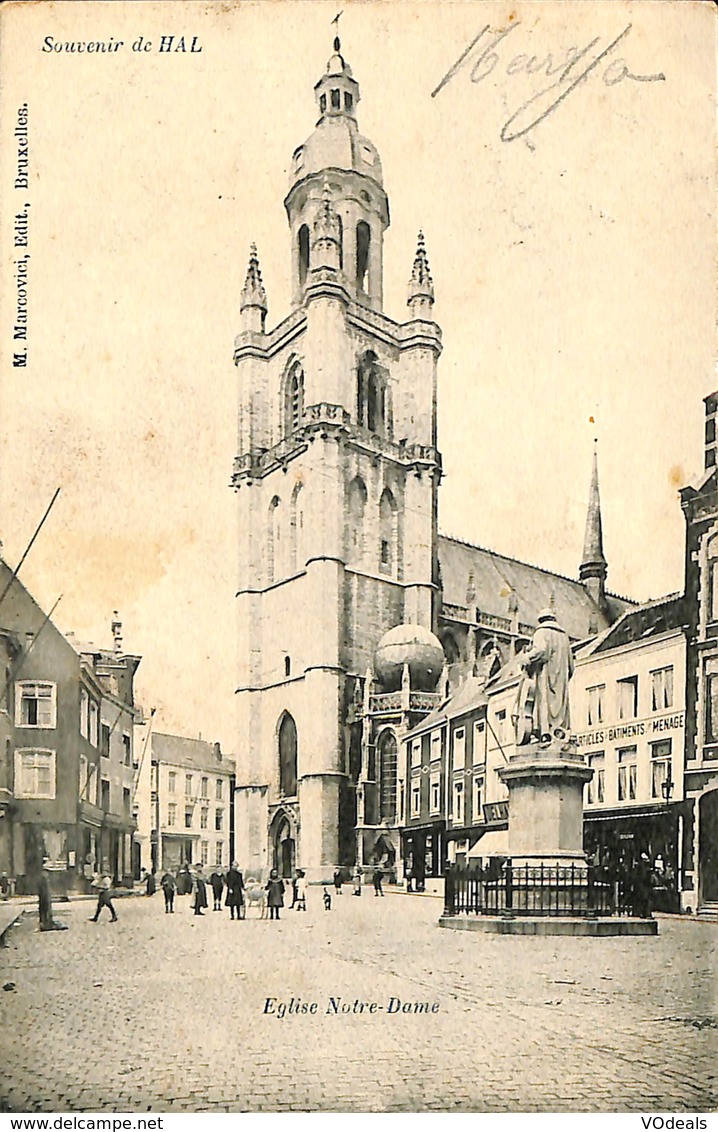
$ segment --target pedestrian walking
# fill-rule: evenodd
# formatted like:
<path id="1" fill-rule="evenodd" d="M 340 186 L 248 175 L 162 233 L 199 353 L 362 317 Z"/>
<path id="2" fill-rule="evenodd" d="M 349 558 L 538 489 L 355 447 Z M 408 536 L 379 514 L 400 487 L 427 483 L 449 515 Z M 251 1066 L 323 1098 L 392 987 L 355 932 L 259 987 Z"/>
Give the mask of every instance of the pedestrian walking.
<path id="1" fill-rule="evenodd" d="M 201 868 L 198 866 L 195 879 L 194 915 L 204 915 L 203 909 L 208 907 L 207 891 Z"/>
<path id="2" fill-rule="evenodd" d="M 295 882 L 295 886 L 296 902 L 295 906 L 297 911 L 302 911 L 306 912 L 306 893 L 307 885 L 304 871 L 299 869 Z"/>
<path id="3" fill-rule="evenodd" d="M 92 922 L 97 922 L 103 908 L 106 907 L 111 915 L 111 922 L 116 922 L 118 918 L 115 911 L 112 901 L 112 878 L 108 875 L 104 875 L 95 882 L 99 890 L 98 895 L 98 900 L 95 914 L 91 919 Z"/>
<path id="4" fill-rule="evenodd" d="M 185 895 L 190 893 L 192 889 L 192 880 L 188 866 L 185 862 L 181 867 L 178 873 L 177 880 L 177 895 Z"/>
<path id="5" fill-rule="evenodd" d="M 230 918 L 235 920 L 235 910 L 236 912 L 236 920 L 240 920 L 244 902 L 243 892 L 244 888 L 243 874 L 239 870 L 237 862 L 233 861 L 226 875 L 226 890 L 225 905 L 230 908 Z"/>
<path id="6" fill-rule="evenodd" d="M 210 876 L 210 884 L 213 892 L 214 906 L 213 911 L 221 911 L 221 900 L 224 887 L 224 878 L 221 872 L 216 869 Z"/>
<path id="7" fill-rule="evenodd" d="M 297 885 L 298 875 L 296 872 L 291 881 L 292 887 L 292 902 L 290 906 L 290 910 L 292 910 L 296 907 L 297 901 Z"/>
<path id="8" fill-rule="evenodd" d="M 381 869 L 378 865 L 374 871 L 372 879 L 376 897 L 384 895 L 382 886 L 383 874 Z"/>
<path id="9" fill-rule="evenodd" d="M 354 886 L 353 895 L 360 897 L 362 890 L 362 876 L 363 876 L 361 868 L 358 865 L 354 873 Z"/>
<path id="10" fill-rule="evenodd" d="M 341 868 L 337 867 L 335 870 L 333 880 L 334 887 L 337 895 L 341 895 L 342 891 L 343 876 Z"/>
<path id="11" fill-rule="evenodd" d="M 267 897 L 267 905 L 269 909 L 269 916 L 270 920 L 280 920 L 280 908 L 284 906 L 284 881 L 278 877 L 277 869 L 272 869 L 269 880 L 266 885 Z"/>
<path id="12" fill-rule="evenodd" d="M 170 872 L 166 872 L 161 879 L 161 886 L 163 891 L 165 904 L 165 913 L 170 914 L 174 912 L 174 900 L 177 886 L 174 877 Z"/>
<path id="13" fill-rule="evenodd" d="M 147 875 L 146 880 L 146 894 L 149 898 L 154 895 L 156 891 L 156 880 L 154 872 L 150 871 Z"/>

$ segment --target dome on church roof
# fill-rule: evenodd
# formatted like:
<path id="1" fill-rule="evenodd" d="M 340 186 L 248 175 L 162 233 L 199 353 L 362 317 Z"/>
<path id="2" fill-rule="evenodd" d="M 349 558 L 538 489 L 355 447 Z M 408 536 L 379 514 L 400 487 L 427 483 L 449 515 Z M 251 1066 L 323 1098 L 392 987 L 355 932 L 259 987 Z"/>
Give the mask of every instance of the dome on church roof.
<path id="1" fill-rule="evenodd" d="M 304 144 L 295 151 L 292 173 L 292 183 L 307 176 L 332 168 L 356 171 L 370 177 L 379 184 L 384 184 L 381 163 L 377 149 L 369 139 L 359 133 L 355 122 L 347 116 L 326 116 Z"/>
<path id="2" fill-rule="evenodd" d="M 431 630 L 419 625 L 399 624 L 383 635 L 376 649 L 374 664 L 378 680 L 388 691 L 400 687 L 404 665 L 408 665 L 413 689 L 429 691 L 436 687 L 445 663 L 445 656 L 441 643 Z"/>

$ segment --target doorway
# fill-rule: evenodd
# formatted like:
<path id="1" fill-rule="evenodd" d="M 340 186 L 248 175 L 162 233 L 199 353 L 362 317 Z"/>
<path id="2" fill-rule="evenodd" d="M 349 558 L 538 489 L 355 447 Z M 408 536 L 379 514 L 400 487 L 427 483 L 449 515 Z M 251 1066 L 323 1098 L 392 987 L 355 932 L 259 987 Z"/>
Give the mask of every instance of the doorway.
<path id="1" fill-rule="evenodd" d="M 701 903 L 718 903 L 718 790 L 712 790 L 701 797 L 699 803 L 699 858 Z"/>

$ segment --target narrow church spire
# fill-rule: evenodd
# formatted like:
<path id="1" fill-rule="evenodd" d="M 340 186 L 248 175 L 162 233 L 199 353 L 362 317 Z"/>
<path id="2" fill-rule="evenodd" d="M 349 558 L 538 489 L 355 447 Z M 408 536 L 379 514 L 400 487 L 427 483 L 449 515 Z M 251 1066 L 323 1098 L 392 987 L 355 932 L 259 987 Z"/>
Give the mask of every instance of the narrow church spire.
<path id="1" fill-rule="evenodd" d="M 242 292 L 240 309 L 242 316 L 243 329 L 263 333 L 267 311 L 267 298 L 261 275 L 256 245 L 252 243 L 250 250 L 250 254 L 246 278 Z"/>
<path id="2" fill-rule="evenodd" d="M 407 304 L 415 318 L 430 317 L 431 311 L 434 301 L 434 290 L 425 245 L 423 232 L 419 231 L 416 251 L 409 286 Z"/>
<path id="3" fill-rule="evenodd" d="M 607 572 L 607 564 L 603 549 L 601 511 L 598 474 L 597 449 L 594 445 L 592 470 L 582 562 L 580 566 L 579 577 L 594 600 L 601 608 L 605 602 L 605 583 Z"/>

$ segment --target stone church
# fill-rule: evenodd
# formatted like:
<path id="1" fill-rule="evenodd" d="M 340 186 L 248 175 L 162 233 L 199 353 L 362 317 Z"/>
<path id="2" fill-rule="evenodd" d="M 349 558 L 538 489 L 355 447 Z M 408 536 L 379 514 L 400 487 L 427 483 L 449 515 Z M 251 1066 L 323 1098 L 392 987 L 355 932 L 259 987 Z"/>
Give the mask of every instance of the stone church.
<path id="1" fill-rule="evenodd" d="M 277 869 L 286 877 L 299 866 L 314 880 L 330 877 L 336 865 L 381 863 L 391 871 L 398 862 L 405 808 L 405 786 L 398 756 L 400 736 L 438 705 L 466 675 L 488 675 L 531 636 L 540 609 L 549 604 L 574 641 L 595 634 L 613 621 L 626 603 L 608 594 L 595 463 L 580 579 L 575 581 L 439 534 L 437 512 L 442 460 L 436 444 L 437 367 L 442 332 L 433 318 L 434 290 L 423 236 L 419 235 L 409 278 L 406 321 L 395 321 L 383 311 L 383 237 L 391 219 L 379 152 L 357 127 L 360 88 L 336 41 L 325 71 L 315 86 L 318 121 L 308 140 L 294 151 L 285 205 L 289 228 L 292 310 L 268 330 L 266 297 L 255 247 L 250 255 L 234 355 L 238 378 L 238 450 L 232 478 L 239 509 L 238 593 L 239 659 L 237 690 L 239 725 L 235 827 L 236 854 L 245 870 Z"/>

